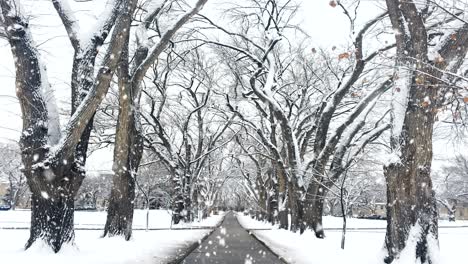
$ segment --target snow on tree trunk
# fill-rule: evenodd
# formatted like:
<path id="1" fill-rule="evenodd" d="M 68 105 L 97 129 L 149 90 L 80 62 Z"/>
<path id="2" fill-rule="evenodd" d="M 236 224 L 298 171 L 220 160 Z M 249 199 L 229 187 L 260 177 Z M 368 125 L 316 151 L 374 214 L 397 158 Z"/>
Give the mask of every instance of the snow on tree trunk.
<path id="1" fill-rule="evenodd" d="M 396 108 L 393 115 L 394 126 L 401 125 L 401 128 L 394 127 L 391 142 L 393 152 L 391 160 L 384 168 L 384 172 L 387 185 L 387 229 L 385 245 L 388 252 L 387 263 L 391 263 L 395 259 L 399 258 L 403 251 L 413 251 L 415 258 L 424 263 L 432 263 L 432 250 L 437 251 L 438 244 L 430 241 L 437 241 L 438 235 L 438 219 L 435 196 L 430 175 L 432 158 L 432 137 L 435 115 L 434 107 L 426 103 L 425 98 L 435 98 L 436 92 L 433 83 L 417 81 L 425 76 L 414 71 L 410 71 L 409 76 L 403 75 L 395 82 L 395 93 L 408 93 L 408 100 L 399 95 L 394 99 Z M 402 99 L 406 104 L 406 108 L 398 103 L 397 99 Z M 408 83 L 404 78 L 410 78 Z M 403 65 L 397 67 L 409 67 Z M 399 121 L 403 119 L 403 124 Z M 400 69 L 397 73 L 401 73 Z"/>
<path id="2" fill-rule="evenodd" d="M 192 183 L 192 177 L 190 173 L 185 174 L 184 191 L 184 207 L 186 214 L 184 220 L 186 222 L 190 222 L 194 220 L 193 211 L 192 199 L 191 195 Z"/>
<path id="3" fill-rule="evenodd" d="M 300 199 L 300 191 L 298 191 L 298 187 L 294 182 L 288 181 L 288 198 L 289 210 L 291 218 L 290 223 L 290 229 L 292 232 L 296 232 L 301 230 L 302 226 L 302 222 L 303 212 L 302 205 Z"/>
<path id="4" fill-rule="evenodd" d="M 316 184 L 312 190 L 308 190 L 307 197 L 307 203 L 304 203 L 304 220 L 307 224 L 307 228 L 308 227 L 313 229 L 317 238 L 325 238 L 323 227 L 322 229 L 322 219 L 324 204 L 324 199 L 325 197 L 324 188 L 320 186 L 322 185 Z"/>
<path id="5" fill-rule="evenodd" d="M 182 173 L 177 173 L 173 174 L 172 179 L 173 186 L 175 193 L 172 204 L 172 222 L 175 224 L 179 224 L 180 222 L 184 217 L 184 203 L 183 186 L 181 174 Z"/>
<path id="6" fill-rule="evenodd" d="M 87 87 L 78 87 L 91 92 L 93 96 L 87 96 L 82 102 L 76 98 L 72 99 L 72 104 L 79 104 L 63 131 L 59 131 L 58 113 L 54 103 L 54 97 L 50 94 L 52 90 L 47 80 L 46 72 L 40 61 L 40 55 L 35 44 L 22 8 L 19 1 L 11 0 L 0 1 L 3 21 L 14 58 L 16 71 L 16 89 L 22 112 L 23 128 L 20 143 L 24 168 L 23 172 L 32 193 L 32 210 L 31 235 L 25 248 L 31 247 L 36 241 L 42 240 L 57 253 L 65 242 L 73 243 L 73 200 L 82 182 L 84 175 L 84 162 L 89 134 L 82 137 L 86 132 L 86 128 L 100 103 L 104 98 L 120 54 L 121 42 L 117 41 L 125 33 L 118 28 L 113 31 L 112 38 L 109 42 L 109 47 L 103 55 L 102 65 L 97 74 L 94 82 L 90 82 Z M 114 26 L 121 27 L 120 23 L 115 23 L 120 4 L 119 0 L 108 11 L 109 15 L 103 16 L 105 23 L 101 24 L 93 37 L 102 38 L 102 42 L 106 39 L 108 31 Z M 92 66 L 94 71 L 94 60 L 90 60 L 78 65 L 74 64 L 72 71 L 77 73 L 83 65 Z M 97 46 L 91 48 L 96 57 L 98 53 Z M 74 48 L 78 49 L 79 43 L 75 42 Z M 64 23 L 65 28 L 69 28 L 70 24 Z M 108 30 L 101 31 L 102 27 Z"/>
<path id="7" fill-rule="evenodd" d="M 31 199 L 31 221 L 30 236 L 25 247 L 27 249 L 32 246 L 35 241 L 42 241 L 52 248 L 53 252 L 58 252 L 64 243 L 69 243 L 74 241 L 74 216 L 74 197 L 66 193 L 59 191 L 55 194 L 49 193 L 45 191 L 41 191 L 40 193 L 33 192 Z"/>
<path id="8" fill-rule="evenodd" d="M 423 20 L 412 1 L 403 3 L 393 0 L 386 0 L 392 25 L 396 32 L 397 50 L 397 57 L 392 100 L 392 130 L 390 142 L 392 150 L 391 156 L 388 162 L 383 168 L 387 186 L 387 226 L 385 244 L 388 254 L 385 259 L 386 263 L 408 262 L 433 263 L 434 257 L 438 251 L 438 220 L 435 197 L 430 176 L 432 157 L 432 136 L 436 110 L 437 92 L 438 84 L 428 64 L 427 53 L 427 36 Z"/>

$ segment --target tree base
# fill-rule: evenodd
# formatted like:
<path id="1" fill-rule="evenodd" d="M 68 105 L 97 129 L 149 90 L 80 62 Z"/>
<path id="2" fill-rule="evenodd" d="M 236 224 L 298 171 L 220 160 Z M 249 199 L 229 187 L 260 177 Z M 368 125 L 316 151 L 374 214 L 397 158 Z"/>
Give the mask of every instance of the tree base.
<path id="1" fill-rule="evenodd" d="M 25 246 L 26 250 L 40 240 L 49 246 L 55 253 L 59 252 L 63 244 L 68 243 L 73 243 L 74 239 L 74 199 L 69 197 L 60 196 L 59 198 L 51 198 L 44 192 L 40 194 L 32 194 L 31 222 L 30 236 Z"/>

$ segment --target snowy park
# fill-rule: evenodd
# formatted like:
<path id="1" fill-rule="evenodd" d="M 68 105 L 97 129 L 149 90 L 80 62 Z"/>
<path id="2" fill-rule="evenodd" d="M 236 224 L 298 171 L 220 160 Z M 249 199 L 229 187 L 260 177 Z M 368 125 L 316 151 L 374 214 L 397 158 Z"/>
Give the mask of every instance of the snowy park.
<path id="1" fill-rule="evenodd" d="M 0 253 L 2 261 L 22 264 L 34 261 L 47 264 L 62 263 L 135 263 L 149 264 L 160 263 L 171 263 L 186 254 L 191 245 L 199 243 L 203 239 L 210 241 L 224 250 L 229 249 L 224 239 L 217 236 L 208 236 L 217 226 L 228 233 L 222 223 L 226 212 L 221 212 L 206 219 L 188 224 L 171 225 L 171 212 L 166 210 L 149 210 L 148 231 L 146 222 L 147 210 L 135 210 L 133 228 L 134 232 L 132 240 L 127 241 L 117 238 L 101 238 L 103 226 L 106 216 L 106 212 L 83 212 L 77 211 L 75 215 L 76 245 L 65 248 L 58 255 L 50 254 L 50 249 L 43 245 L 38 245 L 28 251 L 24 251 L 23 246 L 29 235 L 30 211 L 26 210 L 4 212 L 0 211 Z M 289 232 L 267 222 L 256 220 L 242 212 L 233 213 L 242 227 L 257 239 L 266 244 L 275 254 L 289 263 L 305 264 L 312 263 L 322 264 L 333 263 L 357 263 L 370 264 L 377 263 L 384 253 L 382 241 L 385 235 L 386 221 L 350 218 L 348 224 L 347 245 L 343 251 L 340 247 L 342 232 L 342 218 L 329 216 L 324 218 L 324 227 L 328 236 L 323 240 L 317 239 L 313 233 L 308 231 L 301 235 Z M 440 246 L 441 250 L 438 259 L 439 263 L 463 263 L 463 255 L 468 234 L 468 221 L 450 222 L 442 219 L 439 223 Z M 282 263 L 279 260 L 271 263 Z M 243 258 L 248 259 L 243 253 Z"/>
<path id="2" fill-rule="evenodd" d="M 76 245 L 71 245 L 61 250 L 60 254 L 52 254 L 47 246 L 39 244 L 24 252 L 24 244 L 29 235 L 30 217 L 30 211 L 0 211 L 0 255 L 3 263 L 28 263 L 32 262 L 43 263 L 74 263 L 78 264 L 85 263 L 145 263 L 170 263 L 178 258 L 193 244 L 204 238 L 211 230 L 221 223 L 223 215 L 215 215 L 201 221 L 173 226 L 171 222 L 171 213 L 165 210 L 151 210 L 149 214 L 148 229 L 146 223 L 146 210 L 135 210 L 133 226 L 134 234 L 130 242 L 116 237 L 110 238 L 101 238 L 106 216 L 106 212 L 75 212 Z"/>
<path id="3" fill-rule="evenodd" d="M 0 0 L 0 263 L 41 263 L 248 264 L 468 264 L 464 251 L 468 238 L 468 15 L 468 0 Z"/>

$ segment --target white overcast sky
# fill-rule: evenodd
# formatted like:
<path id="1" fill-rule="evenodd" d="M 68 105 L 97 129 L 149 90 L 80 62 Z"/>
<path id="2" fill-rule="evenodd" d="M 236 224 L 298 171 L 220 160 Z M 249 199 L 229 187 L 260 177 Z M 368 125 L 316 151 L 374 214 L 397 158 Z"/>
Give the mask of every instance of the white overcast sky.
<path id="1" fill-rule="evenodd" d="M 72 57 L 72 50 L 63 27 L 55 12 L 50 0 L 20 0 L 26 7 L 31 18 L 30 22 L 35 40 L 41 51 L 42 56 L 46 63 L 50 82 L 56 92 L 60 107 L 67 107 L 65 102 L 69 99 L 70 90 L 69 85 Z M 313 46 L 326 48 L 343 45 L 349 42 L 350 36 L 348 20 L 339 8 L 332 8 L 329 4 L 329 0 L 303 0 L 298 2 L 302 5 L 297 17 L 297 21 L 300 25 L 311 37 L 311 42 Z M 0 141 L 17 142 L 20 136 L 21 124 L 20 108 L 15 95 L 14 68 L 9 45 L 4 41 L 0 39 Z M 75 4 L 69 0 L 75 10 L 83 31 L 90 27 L 104 6 L 102 1 L 94 1 L 90 3 Z M 110 169 L 112 162 L 112 150 L 103 150 L 91 156 L 87 165 L 90 170 Z M 362 1 L 359 16 L 358 25 L 382 12 L 383 1 Z M 217 8 L 227 0 L 209 0 L 207 5 L 202 12 L 211 17 L 216 18 Z M 235 0 L 236 4 L 243 0 Z"/>

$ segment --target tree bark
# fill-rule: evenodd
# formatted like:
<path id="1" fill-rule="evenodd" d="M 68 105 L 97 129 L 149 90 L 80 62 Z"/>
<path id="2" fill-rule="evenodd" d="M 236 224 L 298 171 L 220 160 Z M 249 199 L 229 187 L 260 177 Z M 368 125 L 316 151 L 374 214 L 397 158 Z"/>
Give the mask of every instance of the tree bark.
<path id="1" fill-rule="evenodd" d="M 387 186 L 387 229 L 385 243 L 388 254 L 385 260 L 387 264 L 398 258 L 402 250 L 414 250 L 417 259 L 424 263 L 432 263 L 431 252 L 438 250 L 438 217 L 435 196 L 430 175 L 432 158 L 432 136 L 436 110 L 434 106 L 424 104 L 425 97 L 435 100 L 437 93 L 435 80 L 430 80 L 422 73 L 429 73 L 428 69 L 416 71 L 411 71 L 411 79 L 408 104 L 406 110 L 403 126 L 400 136 L 392 138 L 391 143 L 395 151 L 399 151 L 399 161 L 391 163 L 383 168 Z M 428 80 L 423 83 L 419 80 L 424 80 Z"/>
<path id="2" fill-rule="evenodd" d="M 308 194 L 307 202 L 303 206 L 308 208 L 304 210 L 304 221 L 307 225 L 307 227 L 311 228 L 314 232 L 317 238 L 324 238 L 325 236 L 322 223 L 323 210 L 324 206 L 324 195 L 327 195 L 323 192 L 323 188 L 320 187 L 316 189 L 322 189 L 316 191 L 312 198 L 311 195 Z"/>
<path id="3" fill-rule="evenodd" d="M 31 221 L 30 236 L 25 247 L 27 249 L 33 245 L 37 240 L 41 240 L 51 247 L 55 253 L 59 251 L 64 243 L 74 242 L 74 196 L 72 188 L 73 183 L 68 181 L 62 181 L 60 182 L 51 182 L 47 184 L 47 188 L 31 188 L 32 193 L 31 202 Z M 39 177 L 37 174 L 31 177 Z"/>
<path id="4" fill-rule="evenodd" d="M 33 193 L 32 196 L 30 236 L 25 247 L 27 250 L 36 240 L 42 240 L 50 246 L 54 252 L 58 252 L 61 248 L 63 244 L 73 241 L 74 237 L 73 218 L 74 208 L 74 201 L 73 197 L 56 197 L 57 201 L 50 198 L 46 199 L 40 194 Z"/>
<path id="5" fill-rule="evenodd" d="M 436 201 L 430 176 L 432 157 L 432 142 L 433 126 L 437 112 L 438 96 L 439 89 L 444 86 L 443 71 L 456 71 L 464 60 L 468 47 L 467 22 L 450 36 L 444 36 L 441 48 L 437 51 L 442 59 L 430 61 L 428 57 L 428 38 L 424 15 L 418 9 L 413 1 L 386 0 L 387 7 L 396 38 L 397 50 L 396 72 L 394 77 L 395 83 L 392 104 L 392 130 L 390 142 L 393 153 L 390 161 L 384 168 L 384 173 L 387 185 L 387 229 L 385 243 L 388 254 L 384 262 L 390 263 L 399 258 L 400 254 L 405 251 L 415 252 L 415 262 L 428 263 L 433 263 L 433 257 L 438 250 L 438 217 L 436 207 Z"/>
<path id="6" fill-rule="evenodd" d="M 107 218 L 103 236 L 115 236 L 120 235 L 124 236 L 125 240 L 130 240 L 132 233 L 132 228 L 135 192 L 135 179 L 143 152 L 143 139 L 141 131 L 139 108 L 139 94 L 137 93 L 138 87 L 134 87 L 130 81 L 129 66 L 129 34 L 126 34 L 125 38 L 120 40 L 125 42 L 122 52 L 120 63 L 118 67 L 119 105 L 119 111 L 116 132 L 116 139 L 114 151 L 114 160 L 113 169 L 114 173 L 112 190 L 110 195 Z M 130 31 L 131 17 L 136 6 L 137 0 L 130 1 L 121 18 L 125 24 L 125 30 Z"/>
<path id="7" fill-rule="evenodd" d="M 117 236 L 119 235 L 124 236 L 125 240 L 130 240 L 132 233 L 132 227 L 134 206 L 133 204 L 135 196 L 135 181 L 131 171 L 120 171 L 122 172 L 115 173 L 113 179 L 113 185 L 110 196 L 109 203 L 107 210 L 107 218 L 103 236 Z"/>
<path id="8" fill-rule="evenodd" d="M 288 199 L 288 195 L 287 180 L 282 170 L 277 168 L 279 167 L 277 165 L 275 169 L 275 170 L 278 177 L 278 212 L 279 228 L 281 229 L 285 229 L 287 230 L 289 226 L 288 211 L 288 205 L 287 207 Z"/>
<path id="9" fill-rule="evenodd" d="M 75 97 L 71 100 L 73 105 L 80 104 L 79 110 L 73 114 L 64 131 L 60 131 L 59 120 L 54 98 L 45 95 L 49 90 L 50 86 L 47 81 L 45 66 L 41 64 L 40 56 L 29 29 L 29 25 L 18 2 L 6 0 L 0 2 L 0 6 L 8 38 L 15 61 L 16 75 L 16 89 L 21 108 L 23 124 L 23 129 L 20 142 L 25 175 L 32 194 L 32 207 L 31 232 L 26 248 L 30 248 L 35 241 L 42 240 L 51 247 L 54 252 L 58 252 L 64 243 L 73 242 L 74 235 L 73 226 L 73 201 L 84 177 L 84 167 L 91 120 L 98 106 L 105 95 L 120 54 L 120 42 L 116 41 L 123 33 L 118 28 L 113 31 L 112 38 L 95 82 L 89 82 L 85 88 L 82 83 L 80 89 L 88 90 L 93 93 L 82 102 Z M 101 26 L 110 29 L 116 25 L 116 19 L 122 1 L 116 1 L 105 23 Z M 73 73 L 77 73 L 84 64 L 73 64 Z M 82 62 L 94 69 L 94 60 Z M 104 41 L 108 33 L 102 35 Z M 93 52 L 98 52 L 97 46 Z M 55 147 L 53 152 L 50 147 Z"/>
<path id="10" fill-rule="evenodd" d="M 184 203 L 183 186 L 181 173 L 177 173 L 177 170 L 173 175 L 172 177 L 173 181 L 173 185 L 175 192 L 174 198 L 172 204 L 172 222 L 175 224 L 179 224 L 183 217 Z"/>
<path id="11" fill-rule="evenodd" d="M 291 220 L 290 227 L 291 232 L 295 232 L 303 230 L 303 225 L 302 221 L 303 217 L 303 212 L 302 203 L 300 200 L 300 191 L 298 191 L 299 187 L 293 182 L 292 183 L 290 179 L 288 182 L 288 199 L 290 211 Z"/>

